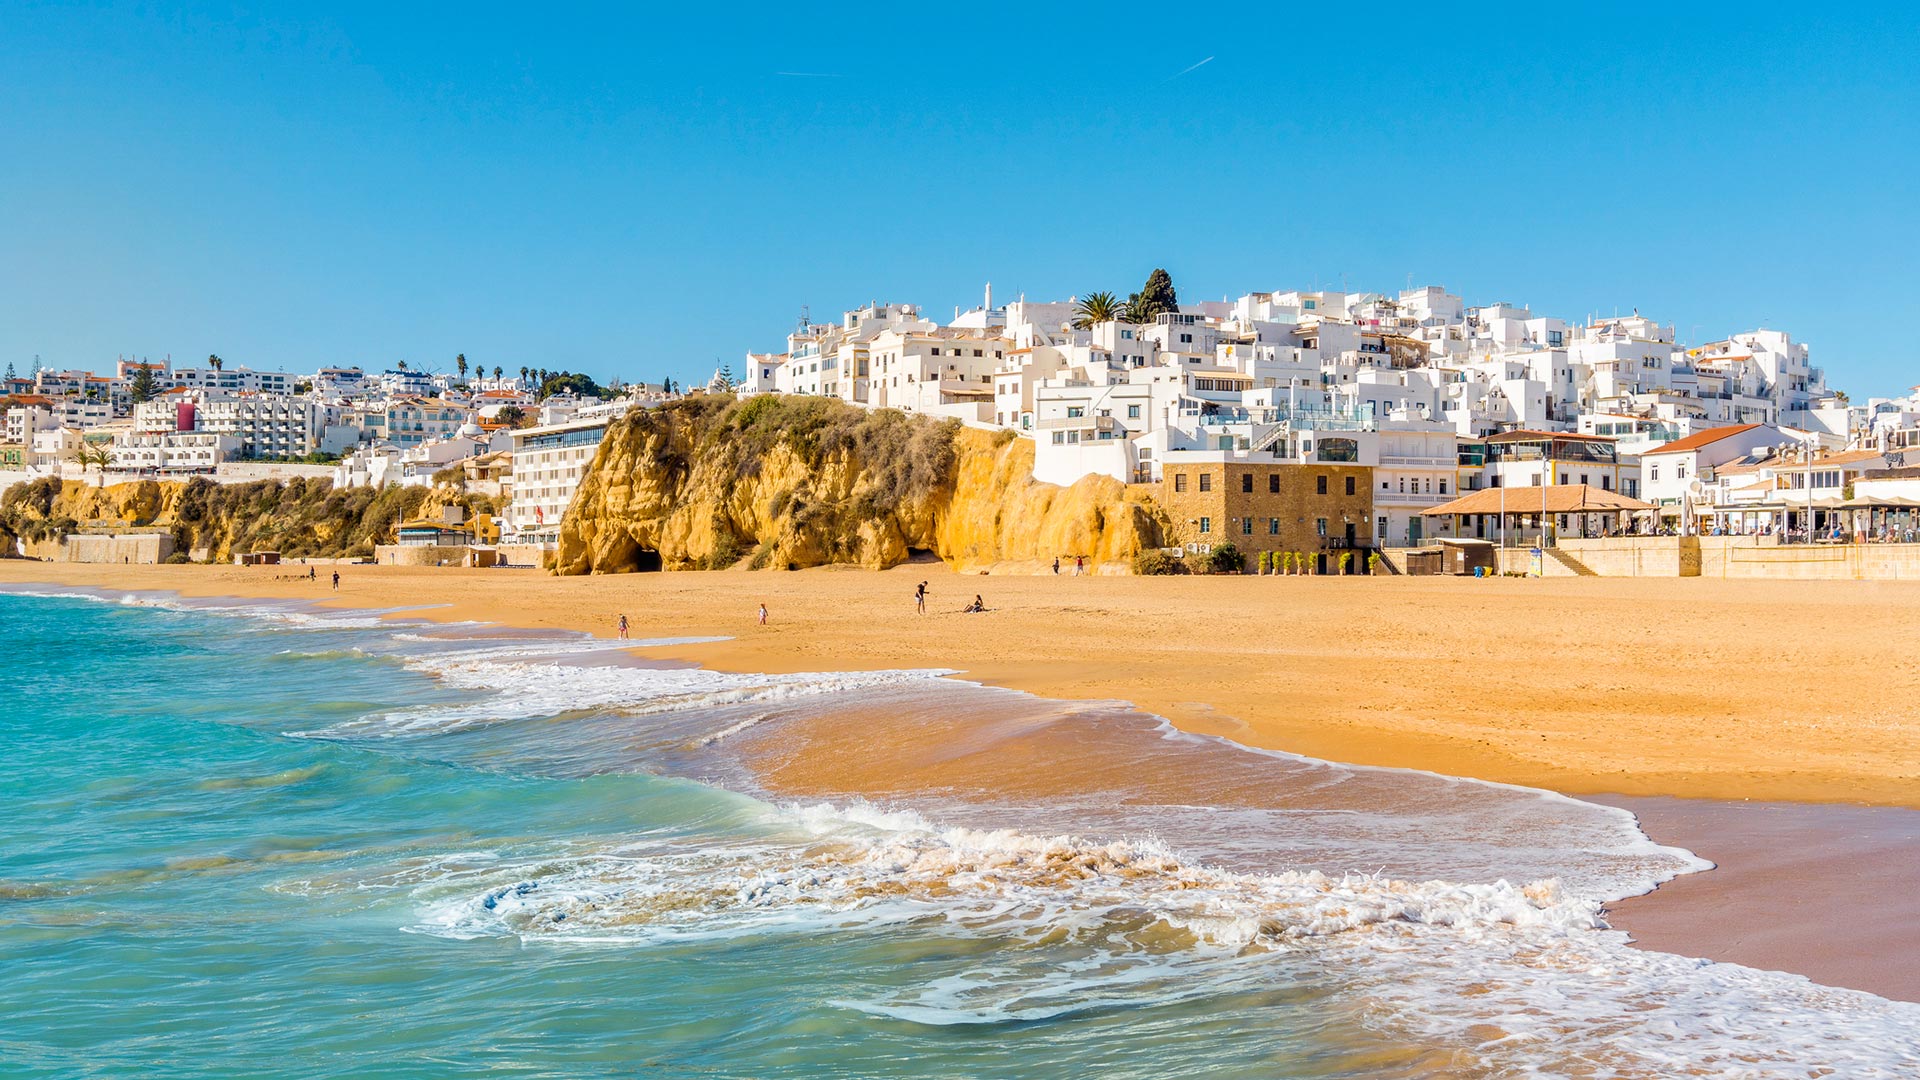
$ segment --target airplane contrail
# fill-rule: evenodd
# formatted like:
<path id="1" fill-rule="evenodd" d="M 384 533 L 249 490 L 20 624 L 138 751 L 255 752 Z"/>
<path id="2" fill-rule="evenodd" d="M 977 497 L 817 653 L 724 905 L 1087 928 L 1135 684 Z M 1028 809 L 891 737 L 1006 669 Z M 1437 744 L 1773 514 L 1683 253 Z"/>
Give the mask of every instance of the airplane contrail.
<path id="1" fill-rule="evenodd" d="M 1214 60 L 1215 56 L 1208 56 L 1202 60 L 1193 64 L 1165 80 L 1168 82 L 1185 75 Z"/>

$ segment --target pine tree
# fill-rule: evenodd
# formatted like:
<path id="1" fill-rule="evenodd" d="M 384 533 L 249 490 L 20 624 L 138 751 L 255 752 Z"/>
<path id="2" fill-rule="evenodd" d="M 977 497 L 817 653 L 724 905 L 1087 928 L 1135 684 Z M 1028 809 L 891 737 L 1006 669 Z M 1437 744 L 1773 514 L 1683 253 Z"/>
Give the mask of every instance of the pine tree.
<path id="1" fill-rule="evenodd" d="M 130 399 L 137 404 L 151 400 L 155 395 L 157 389 L 155 377 L 150 366 L 143 364 L 136 369 L 130 381 Z"/>
<path id="2" fill-rule="evenodd" d="M 1157 268 L 1152 271 L 1141 292 L 1136 295 L 1141 302 L 1141 306 L 1149 316 L 1178 310 L 1177 295 L 1170 276 L 1164 268 Z"/>

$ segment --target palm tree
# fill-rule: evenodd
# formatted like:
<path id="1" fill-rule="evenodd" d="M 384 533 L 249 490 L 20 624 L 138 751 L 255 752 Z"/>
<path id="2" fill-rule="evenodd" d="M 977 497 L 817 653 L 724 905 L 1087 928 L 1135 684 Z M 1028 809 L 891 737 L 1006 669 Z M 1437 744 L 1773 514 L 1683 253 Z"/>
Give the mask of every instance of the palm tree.
<path id="1" fill-rule="evenodd" d="M 217 373 L 223 369 L 224 362 L 219 356 L 210 354 L 208 358 L 208 366 Z"/>
<path id="2" fill-rule="evenodd" d="M 114 454 L 111 445 L 97 445 L 83 441 L 75 450 L 69 459 L 81 467 L 83 472 L 90 466 L 98 471 L 100 487 L 104 487 L 104 471 L 113 461 Z"/>
<path id="3" fill-rule="evenodd" d="M 496 365 L 493 370 L 495 379 L 497 381 L 503 377 L 504 370 L 502 366 Z"/>
<path id="4" fill-rule="evenodd" d="M 456 368 L 460 379 L 463 383 L 466 379 L 469 364 L 463 353 L 456 355 Z"/>
<path id="5" fill-rule="evenodd" d="M 519 375 L 523 390 L 530 379 L 530 371 L 529 367 L 523 365 L 519 370 Z"/>
<path id="6" fill-rule="evenodd" d="M 404 372 L 408 370 L 408 364 L 406 360 L 397 361 L 396 367 L 398 371 Z"/>
<path id="7" fill-rule="evenodd" d="M 1120 306 L 1114 294 L 1106 291 L 1093 292 L 1077 302 L 1075 309 L 1076 318 L 1074 324 L 1077 329 L 1090 329 L 1098 324 L 1113 321 L 1120 316 Z"/>

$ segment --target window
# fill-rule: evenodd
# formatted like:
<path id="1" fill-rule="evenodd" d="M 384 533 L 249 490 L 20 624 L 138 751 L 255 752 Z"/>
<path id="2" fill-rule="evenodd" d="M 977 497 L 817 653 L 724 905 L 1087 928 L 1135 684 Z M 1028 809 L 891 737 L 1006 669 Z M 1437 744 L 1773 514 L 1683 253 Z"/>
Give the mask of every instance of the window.
<path id="1" fill-rule="evenodd" d="M 1183 473 L 1176 473 L 1173 478 L 1174 482 L 1174 490 L 1177 492 L 1185 492 L 1187 489 L 1187 476 Z"/>
<path id="2" fill-rule="evenodd" d="M 1212 490 L 1211 480 L 1213 475 L 1209 473 L 1201 473 L 1199 476 L 1199 482 L 1198 489 L 1202 492 L 1208 492 Z"/>
<path id="3" fill-rule="evenodd" d="M 1381 490 L 1390 490 L 1390 485 L 1389 481 L 1383 479 L 1381 483 Z"/>
<path id="4" fill-rule="evenodd" d="M 1253 534 L 1254 519 L 1250 516 L 1242 519 L 1242 534 L 1249 536 Z"/>
<path id="5" fill-rule="evenodd" d="M 1127 415 L 1129 419 L 1138 419 L 1140 416 L 1140 405 L 1129 405 L 1127 408 Z"/>
<path id="6" fill-rule="evenodd" d="M 1324 495 L 1328 493 L 1327 476 L 1323 475 L 1316 476 L 1316 493 L 1320 495 Z"/>
<path id="7" fill-rule="evenodd" d="M 1316 518 L 1316 529 L 1318 537 L 1325 538 L 1328 534 L 1328 520 L 1325 518 Z"/>
<path id="8" fill-rule="evenodd" d="M 1065 433 L 1061 431 L 1054 431 L 1052 434 L 1052 442 L 1056 445 L 1063 445 L 1065 441 L 1064 437 Z M 1184 490 L 1183 485 L 1177 485 L 1177 489 Z"/>
<path id="9" fill-rule="evenodd" d="M 1659 469 L 1657 464 L 1648 466 L 1648 477 L 1649 481 L 1658 481 L 1659 477 Z"/>
<path id="10" fill-rule="evenodd" d="M 1580 484 L 1585 485 L 1589 484 L 1589 474 L 1580 474 Z"/>
<path id="11" fill-rule="evenodd" d="M 938 347 L 930 349 L 930 356 L 937 356 L 941 355 L 941 351 Z"/>
<path id="12" fill-rule="evenodd" d="M 1206 534 L 1210 533 L 1210 525 L 1211 527 L 1210 517 L 1204 516 L 1199 518 L 1199 533 Z"/>
<path id="13" fill-rule="evenodd" d="M 1192 343 L 1193 339 L 1192 334 L 1182 334 L 1178 337 L 1181 343 Z"/>
<path id="14" fill-rule="evenodd" d="M 1067 414 L 1068 418 L 1084 418 L 1086 409 L 1082 406 L 1070 406 L 1067 410 Z"/>
<path id="15" fill-rule="evenodd" d="M 1603 491 L 1611 491 L 1612 477 L 1603 474 L 1601 480 L 1601 484 Z"/>
<path id="16" fill-rule="evenodd" d="M 1345 477 L 1345 493 L 1350 496 L 1356 494 L 1356 478 L 1351 476 Z"/>
<path id="17" fill-rule="evenodd" d="M 983 350 L 979 349 L 974 349 L 972 352 L 973 357 L 980 358 L 978 357 L 983 357 Z"/>
<path id="18" fill-rule="evenodd" d="M 1268 489 L 1270 493 L 1276 494 L 1280 492 L 1280 476 L 1276 472 L 1269 475 Z"/>
<path id="19" fill-rule="evenodd" d="M 1270 517 L 1268 520 L 1268 535 L 1278 535 L 1280 531 L 1280 519 L 1276 517 Z"/>
<path id="20" fill-rule="evenodd" d="M 1242 493 L 1252 493 L 1253 489 L 1253 474 L 1249 472 L 1242 475 L 1241 480 L 1241 489 Z"/>

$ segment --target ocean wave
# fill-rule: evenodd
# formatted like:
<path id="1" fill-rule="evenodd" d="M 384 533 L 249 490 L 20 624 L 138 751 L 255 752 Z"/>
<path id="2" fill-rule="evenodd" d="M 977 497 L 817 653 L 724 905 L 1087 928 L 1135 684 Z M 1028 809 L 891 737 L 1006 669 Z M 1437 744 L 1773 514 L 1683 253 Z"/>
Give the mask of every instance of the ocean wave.
<path id="1" fill-rule="evenodd" d="M 783 808 L 787 835 L 694 843 L 656 837 L 539 858 L 433 860 L 407 870 L 407 883 L 422 900 L 413 932 L 461 939 L 506 936 L 548 945 L 644 947 L 768 934 L 877 933 L 904 926 L 992 943 L 965 973 L 837 1004 L 875 1016 L 939 1026 L 1023 1022 L 1111 1007 L 1133 1007 L 1259 987 L 1283 960 L 1338 971 L 1340 1005 L 1384 1033 L 1457 1049 L 1466 1075 L 1761 1076 L 1908 1076 L 1916 1060 L 1920 1007 L 1819 986 L 1796 976 L 1639 951 L 1604 925 L 1597 902 L 1569 894 L 1554 881 L 1467 883 L 1300 871 L 1255 876 L 1193 865 L 1158 841 L 1110 841 L 934 826 L 916 813 L 857 803 Z"/>

